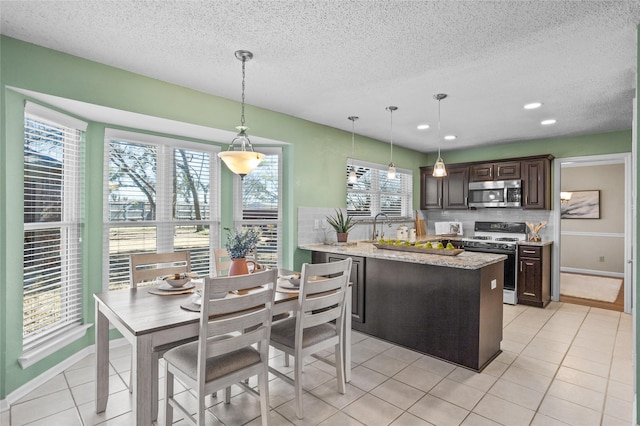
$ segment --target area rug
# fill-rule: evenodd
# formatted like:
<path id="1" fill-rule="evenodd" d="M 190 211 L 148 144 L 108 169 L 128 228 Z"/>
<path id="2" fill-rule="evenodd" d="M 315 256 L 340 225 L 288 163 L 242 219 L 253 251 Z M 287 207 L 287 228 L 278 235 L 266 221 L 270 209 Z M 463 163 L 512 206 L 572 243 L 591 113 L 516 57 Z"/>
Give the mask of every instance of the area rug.
<path id="1" fill-rule="evenodd" d="M 572 273 L 561 273 L 560 282 L 560 291 L 561 295 L 583 298 L 613 303 L 616 299 L 620 290 L 623 280 L 618 278 L 584 275 Z"/>

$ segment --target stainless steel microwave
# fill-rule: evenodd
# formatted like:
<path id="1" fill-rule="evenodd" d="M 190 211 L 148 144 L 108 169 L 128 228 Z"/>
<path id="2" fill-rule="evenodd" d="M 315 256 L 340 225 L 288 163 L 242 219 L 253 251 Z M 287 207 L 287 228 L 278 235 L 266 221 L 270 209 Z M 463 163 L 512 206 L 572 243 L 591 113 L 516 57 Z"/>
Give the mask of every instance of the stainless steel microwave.
<path id="1" fill-rule="evenodd" d="M 522 180 L 505 180 L 503 181 L 470 182 L 469 186 L 468 203 L 469 207 L 522 207 Z"/>

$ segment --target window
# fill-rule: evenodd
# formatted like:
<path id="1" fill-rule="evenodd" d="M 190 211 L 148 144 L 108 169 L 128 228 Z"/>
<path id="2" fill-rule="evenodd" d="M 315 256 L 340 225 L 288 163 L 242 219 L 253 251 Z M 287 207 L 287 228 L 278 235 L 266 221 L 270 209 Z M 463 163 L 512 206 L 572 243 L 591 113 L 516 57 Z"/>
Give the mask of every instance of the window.
<path id="1" fill-rule="evenodd" d="M 36 361 L 26 354 L 43 351 L 43 347 L 51 347 L 53 341 L 67 338 L 71 330 L 82 326 L 82 246 L 81 239 L 83 190 L 82 185 L 85 123 L 68 116 L 28 102 L 25 109 L 24 132 L 24 239 L 23 274 L 23 355 L 19 361 L 24 368 Z M 54 350 L 45 349 L 46 355 Z"/>
<path id="2" fill-rule="evenodd" d="M 129 258 L 132 253 L 190 251 L 191 257 L 191 268 L 201 276 L 209 274 L 212 257 L 210 247 L 217 245 L 219 222 L 215 188 L 217 184 L 215 155 L 219 148 L 171 139 L 108 129 L 105 138 L 106 160 L 105 197 L 105 270 L 108 275 L 105 279 L 111 289 L 128 287 L 130 283 L 129 271 L 130 267 Z"/>
<path id="3" fill-rule="evenodd" d="M 412 174 L 410 170 L 396 168 L 396 179 L 387 179 L 387 166 L 356 160 L 348 160 L 345 177 L 347 184 L 347 211 L 350 216 L 370 218 L 381 212 L 386 214 L 390 217 L 412 217 Z M 347 179 L 352 167 L 355 171 L 358 180 L 354 183 L 348 183 Z"/>
<path id="4" fill-rule="evenodd" d="M 256 169 L 242 179 L 236 176 L 236 191 L 240 194 L 235 197 L 236 227 L 258 227 L 261 231 L 261 240 L 257 248 L 257 260 L 262 265 L 277 267 L 281 252 L 281 163 L 282 154 L 280 148 L 260 149 L 259 151 L 267 155 Z"/>

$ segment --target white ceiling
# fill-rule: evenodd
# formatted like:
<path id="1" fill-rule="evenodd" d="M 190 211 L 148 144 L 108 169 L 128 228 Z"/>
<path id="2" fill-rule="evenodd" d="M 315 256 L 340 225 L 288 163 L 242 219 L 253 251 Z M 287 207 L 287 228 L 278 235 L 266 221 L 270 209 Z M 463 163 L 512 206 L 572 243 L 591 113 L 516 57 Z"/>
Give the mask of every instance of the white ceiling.
<path id="1" fill-rule="evenodd" d="M 358 115 L 356 133 L 388 142 L 390 137 L 389 105 L 399 106 L 393 117 L 393 143 L 425 152 L 437 151 L 438 106 L 432 95 L 445 92 L 450 96 L 441 103 L 441 136 L 452 133 L 459 138 L 441 143 L 444 150 L 525 140 L 606 132 L 631 128 L 637 64 L 637 25 L 640 21 L 640 1 L 387 1 L 216 1 L 0 1 L 0 32 L 5 35 L 123 69 L 234 100 L 240 99 L 241 65 L 233 53 L 241 48 L 254 52 L 254 59 L 247 63 L 246 103 L 350 131 L 349 115 Z M 536 100 L 544 104 L 537 110 L 523 110 L 523 105 Z M 541 119 L 557 118 L 555 126 L 540 126 Z M 415 129 L 421 122 L 432 125 L 428 131 Z M 251 128 L 251 114 L 247 114 L 247 123 Z M 249 133 L 260 134 L 254 127 Z"/>

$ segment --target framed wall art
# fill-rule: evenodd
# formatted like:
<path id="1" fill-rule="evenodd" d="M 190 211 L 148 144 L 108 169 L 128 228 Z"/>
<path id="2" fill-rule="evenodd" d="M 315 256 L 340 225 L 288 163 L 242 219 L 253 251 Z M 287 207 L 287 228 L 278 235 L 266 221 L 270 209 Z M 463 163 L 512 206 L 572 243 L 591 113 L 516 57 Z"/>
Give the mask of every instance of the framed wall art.
<path id="1" fill-rule="evenodd" d="M 600 190 L 586 190 L 584 191 L 563 191 L 563 194 L 568 194 L 561 201 L 561 219 L 600 219 Z"/>

